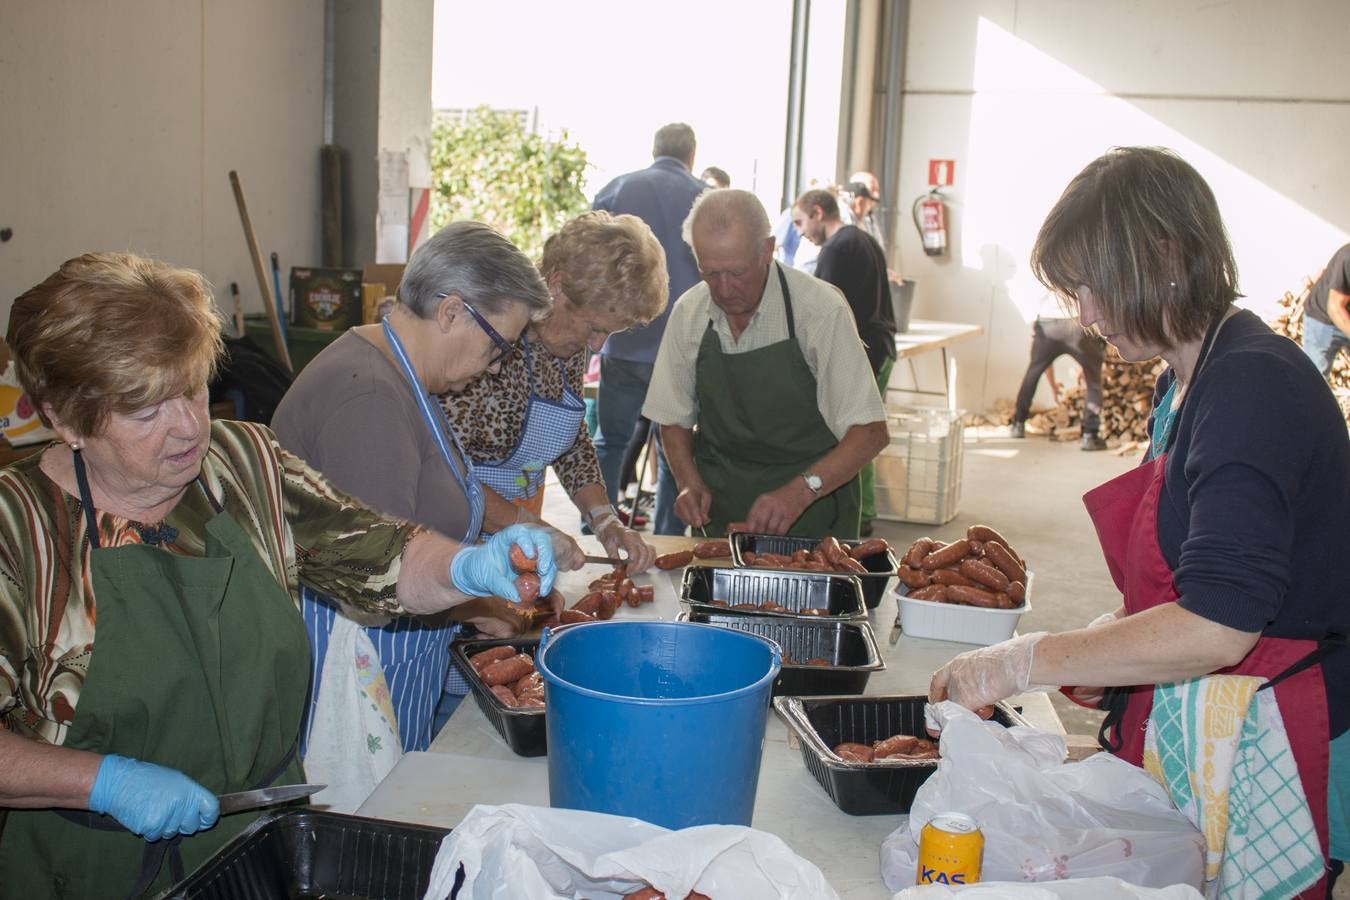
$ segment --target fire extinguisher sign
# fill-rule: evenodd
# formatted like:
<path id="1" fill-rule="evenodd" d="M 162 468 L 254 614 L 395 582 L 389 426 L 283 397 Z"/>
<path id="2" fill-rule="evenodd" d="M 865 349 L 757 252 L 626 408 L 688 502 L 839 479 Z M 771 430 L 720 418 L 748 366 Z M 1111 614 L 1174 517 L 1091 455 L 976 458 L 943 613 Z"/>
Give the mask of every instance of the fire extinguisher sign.
<path id="1" fill-rule="evenodd" d="M 928 185 L 933 186 L 952 186 L 954 179 L 954 160 L 948 160 L 930 159 L 928 163 Z"/>

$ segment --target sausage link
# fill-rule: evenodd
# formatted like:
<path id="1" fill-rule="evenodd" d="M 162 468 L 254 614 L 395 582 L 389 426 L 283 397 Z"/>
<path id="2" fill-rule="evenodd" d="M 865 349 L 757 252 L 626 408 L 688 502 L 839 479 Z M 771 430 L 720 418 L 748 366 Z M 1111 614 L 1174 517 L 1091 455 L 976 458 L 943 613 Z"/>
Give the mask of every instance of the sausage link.
<path id="1" fill-rule="evenodd" d="M 1008 590 L 1009 595 L 1015 606 L 1022 606 L 1025 602 L 1026 596 L 1025 585 L 1019 581 L 1014 581 L 1010 583 Z"/>
<path id="2" fill-rule="evenodd" d="M 477 671 L 481 673 L 482 669 L 493 662 L 510 658 L 516 655 L 518 651 L 514 647 L 507 645 L 500 645 L 477 653 L 469 658 L 470 665 Z"/>
<path id="3" fill-rule="evenodd" d="M 944 567 L 959 561 L 969 554 L 970 546 L 967 540 L 962 539 L 930 552 L 920 563 L 921 568 L 930 571 Z"/>
<path id="4" fill-rule="evenodd" d="M 931 573 L 931 583 L 949 586 L 975 586 L 977 585 L 958 571 L 947 569 L 941 569 Z"/>
<path id="5" fill-rule="evenodd" d="M 757 554 L 752 551 L 747 551 L 742 554 L 742 559 L 745 564 L 751 566 L 755 565 L 757 560 Z"/>
<path id="6" fill-rule="evenodd" d="M 654 594 L 655 586 L 651 584 L 647 584 L 638 586 L 638 594 L 641 603 L 649 603 L 654 601 Z"/>
<path id="7" fill-rule="evenodd" d="M 948 601 L 948 591 L 956 588 L 952 588 L 939 584 L 934 584 L 911 591 L 908 596 L 914 599 L 924 600 L 942 603 Z"/>
<path id="8" fill-rule="evenodd" d="M 731 553 L 730 543 L 726 540 L 715 540 L 698 543 L 693 549 L 694 556 L 701 558 L 718 558 L 729 557 Z"/>
<path id="9" fill-rule="evenodd" d="M 882 553 L 889 550 L 889 545 L 886 540 L 878 538 L 873 538 L 846 549 L 853 558 L 858 559 Z"/>
<path id="10" fill-rule="evenodd" d="M 907 565 L 901 565 L 898 569 L 898 576 L 901 582 L 907 587 L 914 589 L 925 587 L 930 583 L 930 574 L 911 567 Z"/>
<path id="11" fill-rule="evenodd" d="M 917 746 L 920 739 L 910 735 L 898 734 L 875 742 L 872 747 L 874 758 L 880 758 L 899 753 L 909 753 Z"/>
<path id="12" fill-rule="evenodd" d="M 621 600 L 631 607 L 635 608 L 639 606 L 642 601 L 636 584 L 630 579 L 625 579 L 620 585 L 618 593 Z"/>
<path id="13" fill-rule="evenodd" d="M 968 538 L 971 549 L 970 554 L 973 557 L 983 557 L 985 554 L 984 543 L 977 540 L 969 540 Z"/>
<path id="14" fill-rule="evenodd" d="M 986 544 L 992 541 L 1001 544 L 1020 561 L 1020 556 L 1005 537 L 995 530 L 987 526 L 981 525 L 971 525 L 968 530 L 968 537 L 982 542 Z"/>
<path id="15" fill-rule="evenodd" d="M 869 571 L 856 559 L 845 554 L 839 561 L 836 569 L 852 574 L 869 574 Z"/>
<path id="16" fill-rule="evenodd" d="M 921 567 L 921 562 L 933 549 L 937 542 L 928 537 L 922 537 L 914 542 L 906 553 L 903 559 L 904 564 L 916 569 Z"/>
<path id="17" fill-rule="evenodd" d="M 505 685 L 492 685 L 489 690 L 499 701 L 508 706 L 513 707 L 517 705 L 517 701 L 515 696 L 511 690 Z"/>
<path id="18" fill-rule="evenodd" d="M 494 662 L 484 668 L 481 674 L 481 678 L 486 685 L 510 684 L 519 680 L 534 671 L 534 664 L 532 658 L 526 654 L 519 654 L 511 658 Z"/>
<path id="19" fill-rule="evenodd" d="M 997 608 L 997 600 L 993 592 L 973 587 L 953 586 L 946 589 L 948 602 L 987 608 Z"/>
<path id="20" fill-rule="evenodd" d="M 599 611 L 602 600 L 602 592 L 598 591 L 594 591 L 585 595 L 576 603 L 570 608 L 574 611 L 582 612 L 590 616 L 595 616 Z"/>
<path id="21" fill-rule="evenodd" d="M 982 586 L 989 588 L 995 591 L 1003 591 L 1007 589 L 1010 582 L 1006 575 L 993 566 L 980 560 L 966 559 L 960 565 L 960 574 Z"/>
<path id="22" fill-rule="evenodd" d="M 694 554 L 692 550 L 685 550 L 658 556 L 655 561 L 655 565 L 660 569 L 667 570 L 679 568 L 686 566 L 693 560 Z"/>
<path id="23" fill-rule="evenodd" d="M 600 592 L 601 597 L 598 609 L 595 616 L 599 619 L 606 620 L 612 618 L 621 603 L 618 592 L 613 590 L 604 590 Z"/>
<path id="24" fill-rule="evenodd" d="M 1026 577 L 1025 569 L 1014 554 L 1002 543 L 996 541 L 986 542 L 985 549 L 986 557 L 1012 582 L 1021 582 L 1025 585 Z"/>
<path id="25" fill-rule="evenodd" d="M 539 575 L 534 572 L 522 572 L 515 580 L 515 585 L 521 604 L 531 604 L 539 597 L 541 582 Z"/>
<path id="26" fill-rule="evenodd" d="M 516 571 L 521 573 L 528 572 L 537 572 L 538 560 L 526 556 L 522 547 L 518 544 L 512 544 L 509 549 L 509 558 L 511 566 Z"/>
<path id="27" fill-rule="evenodd" d="M 792 553 L 790 558 L 793 565 L 798 565 L 807 561 L 809 557 L 809 551 L 804 548 L 799 548 Z"/>
<path id="28" fill-rule="evenodd" d="M 824 554 L 826 561 L 835 566 L 841 566 L 843 558 L 851 558 L 834 536 L 828 536 L 821 540 L 817 548 Z"/>
<path id="29" fill-rule="evenodd" d="M 563 609 L 559 615 L 560 624 L 564 625 L 584 622 L 595 621 L 596 617 L 594 615 L 575 609 Z"/>
<path id="30" fill-rule="evenodd" d="M 512 692 L 517 698 L 522 698 L 526 695 L 533 694 L 544 695 L 544 682 L 540 673 L 535 671 L 515 682 L 510 687 Z"/>
<path id="31" fill-rule="evenodd" d="M 869 762 L 873 761 L 873 748 L 865 744 L 849 742 L 845 742 L 837 745 L 833 748 L 833 752 L 842 759 L 850 761 Z"/>
<path id="32" fill-rule="evenodd" d="M 995 594 L 995 600 L 998 609 L 1006 610 L 1015 608 L 1018 604 L 1015 604 L 1010 595 L 1004 591 L 997 591 Z"/>

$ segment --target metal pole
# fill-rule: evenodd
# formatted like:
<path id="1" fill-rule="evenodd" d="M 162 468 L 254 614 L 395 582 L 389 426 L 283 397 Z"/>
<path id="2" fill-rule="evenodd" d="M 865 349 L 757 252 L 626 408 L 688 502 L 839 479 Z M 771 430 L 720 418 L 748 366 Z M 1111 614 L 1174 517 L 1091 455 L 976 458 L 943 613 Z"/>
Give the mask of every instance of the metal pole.
<path id="1" fill-rule="evenodd" d="M 842 73 L 839 110 L 839 124 L 836 157 L 835 182 L 842 183 L 849 173 L 853 154 L 853 137 L 854 121 L 857 114 L 858 48 L 860 25 L 860 0 L 846 0 Z"/>
<path id="2" fill-rule="evenodd" d="M 908 26 L 909 0 L 894 0 L 886 6 L 888 15 L 885 50 L 886 78 L 885 98 L 883 105 L 883 141 L 877 158 L 881 161 L 879 176 L 886 195 L 894 201 L 898 196 L 899 185 L 903 91 L 903 77 Z M 897 244 L 900 202 L 883 202 L 880 210 L 884 233 L 894 248 Z M 889 254 L 893 248 L 886 248 Z"/>
<path id="3" fill-rule="evenodd" d="M 802 185 L 802 158 L 805 94 L 804 90 L 807 68 L 808 36 L 811 0 L 793 0 L 793 13 L 791 34 L 784 167 L 780 208 L 786 208 L 794 202 Z"/>

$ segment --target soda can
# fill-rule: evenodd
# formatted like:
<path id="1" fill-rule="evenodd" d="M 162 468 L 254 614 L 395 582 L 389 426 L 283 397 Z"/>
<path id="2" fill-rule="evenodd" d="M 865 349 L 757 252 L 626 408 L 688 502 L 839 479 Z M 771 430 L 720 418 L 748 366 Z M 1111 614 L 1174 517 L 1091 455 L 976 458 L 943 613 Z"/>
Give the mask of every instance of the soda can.
<path id="1" fill-rule="evenodd" d="M 922 828 L 917 862 L 916 883 L 921 884 L 939 883 L 953 885 L 972 884 L 980 881 L 984 846 L 984 837 L 977 823 L 969 816 L 958 813 L 945 813 L 935 817 Z"/>

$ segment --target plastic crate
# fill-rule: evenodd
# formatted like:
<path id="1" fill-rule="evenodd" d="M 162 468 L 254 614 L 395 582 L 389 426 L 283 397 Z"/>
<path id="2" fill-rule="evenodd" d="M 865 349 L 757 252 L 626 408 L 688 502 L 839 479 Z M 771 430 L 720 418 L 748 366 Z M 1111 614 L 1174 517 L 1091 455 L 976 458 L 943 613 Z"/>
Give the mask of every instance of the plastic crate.
<path id="1" fill-rule="evenodd" d="M 822 538 L 758 534 L 746 532 L 733 532 L 728 536 L 733 566 L 753 571 L 803 571 L 795 569 L 764 569 L 746 564 L 744 554 L 748 552 L 766 552 L 789 556 L 797 550 L 814 550 Z M 853 574 L 862 584 L 864 601 L 868 609 L 877 608 L 891 578 L 897 575 L 899 562 L 893 548 L 888 547 L 884 552 L 863 557 L 857 561 L 867 570 L 867 574 Z M 839 543 L 846 548 L 865 543 L 867 539 L 839 539 Z M 839 571 L 825 574 L 845 575 L 850 573 Z"/>
<path id="2" fill-rule="evenodd" d="M 919 407 L 887 407 L 890 442 L 874 460 L 874 493 L 877 517 L 881 519 L 926 524 L 945 524 L 957 515 L 960 499 L 963 463 L 963 410 Z"/>
<path id="3" fill-rule="evenodd" d="M 481 710 L 513 752 L 522 757 L 536 757 L 547 755 L 545 711 L 542 707 L 521 708 L 508 706 L 500 701 L 483 681 L 469 661 L 474 654 L 498 646 L 507 645 L 533 657 L 537 655 L 540 639 L 513 638 L 463 641 L 453 642 L 450 647 L 452 663 L 459 669 L 468 683 Z"/>
<path id="4" fill-rule="evenodd" d="M 267 812 L 163 897 L 187 900 L 287 900 L 306 897 L 339 897 L 351 900 L 420 900 L 428 888 L 432 866 L 447 829 L 304 809 Z"/>
<path id="5" fill-rule="evenodd" d="M 896 696 L 816 698 L 779 697 L 773 701 L 776 712 L 799 737 L 802 757 L 809 771 L 842 811 L 851 815 L 870 815 L 908 813 L 919 787 L 938 768 L 938 760 L 889 760 L 870 763 L 846 761 L 834 754 L 832 748 L 843 741 L 867 744 L 899 734 L 926 737 L 924 710 L 927 698 L 921 694 Z M 995 704 L 993 720 L 1007 727 L 1029 723 L 1003 701 Z"/>
<path id="6" fill-rule="evenodd" d="M 701 608 L 680 615 L 681 620 L 714 625 L 760 635 L 776 642 L 784 654 L 785 660 L 773 689 L 773 695 L 809 696 L 813 695 L 862 694 L 871 674 L 885 669 L 869 622 L 823 622 L 792 620 L 756 615 L 713 614 Z M 829 666 L 807 665 L 806 661 L 813 658 L 829 659 Z M 786 662 L 788 656 L 799 662 Z"/>

